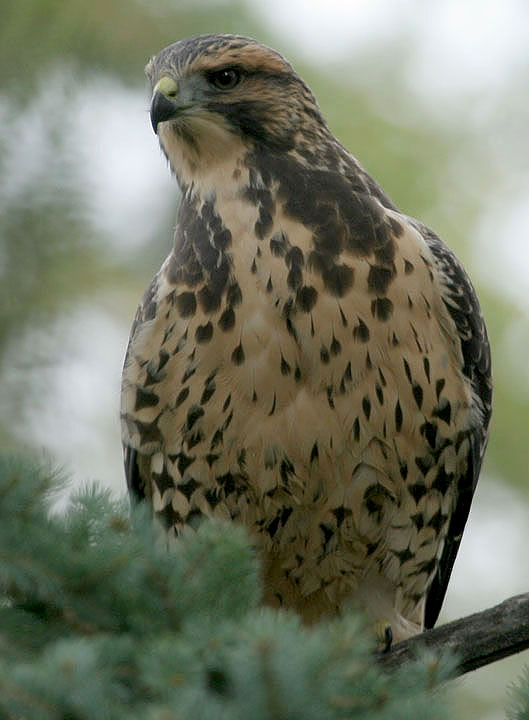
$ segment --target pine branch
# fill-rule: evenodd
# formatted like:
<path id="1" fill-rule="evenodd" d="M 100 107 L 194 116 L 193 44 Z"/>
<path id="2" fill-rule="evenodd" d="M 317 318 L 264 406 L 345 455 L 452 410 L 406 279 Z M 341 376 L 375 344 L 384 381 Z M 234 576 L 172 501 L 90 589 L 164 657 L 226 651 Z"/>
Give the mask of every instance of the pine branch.
<path id="1" fill-rule="evenodd" d="M 427 650 L 436 655 L 447 650 L 452 651 L 458 660 L 454 673 L 454 677 L 461 675 L 522 651 L 529 648 L 529 593 L 510 598 L 491 608 L 428 631 L 395 645 L 389 652 L 378 656 L 379 663 L 386 669 L 393 670 L 416 658 L 421 651 Z"/>

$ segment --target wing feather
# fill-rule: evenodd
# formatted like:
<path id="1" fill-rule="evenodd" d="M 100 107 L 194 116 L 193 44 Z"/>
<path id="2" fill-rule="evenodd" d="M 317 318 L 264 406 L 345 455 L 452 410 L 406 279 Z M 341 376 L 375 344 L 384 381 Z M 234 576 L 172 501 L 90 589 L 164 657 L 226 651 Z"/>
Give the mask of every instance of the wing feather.
<path id="1" fill-rule="evenodd" d="M 469 512 L 487 444 L 492 402 L 492 384 L 490 348 L 483 316 L 475 291 L 467 274 L 455 256 L 433 232 L 421 224 L 417 224 L 434 257 L 442 282 L 444 303 L 455 325 L 458 334 L 463 360 L 463 372 L 469 381 L 474 395 L 476 421 L 469 433 L 469 449 L 466 473 L 459 479 L 456 506 L 452 516 L 438 569 L 427 595 L 425 613 L 425 628 L 433 627 L 439 615 Z"/>

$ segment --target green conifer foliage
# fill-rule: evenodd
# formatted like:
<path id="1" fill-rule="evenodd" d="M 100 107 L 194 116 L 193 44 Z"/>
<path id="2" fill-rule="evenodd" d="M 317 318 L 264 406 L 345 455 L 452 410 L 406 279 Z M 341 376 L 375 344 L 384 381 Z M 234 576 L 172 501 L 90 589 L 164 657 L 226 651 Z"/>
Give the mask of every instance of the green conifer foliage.
<path id="1" fill-rule="evenodd" d="M 148 518 L 138 511 L 130 522 L 128 506 L 93 488 L 74 497 L 65 513 L 49 513 L 57 482 L 52 475 L 21 461 L 3 460 L 0 469 L 0 717 L 19 720 L 137 720 L 345 720 L 349 718 L 377 720 L 427 720 L 448 717 L 438 683 L 450 674 L 451 664 L 427 658 L 390 676 L 382 673 L 373 660 L 373 642 L 364 620 L 355 614 L 307 630 L 294 615 L 260 608 L 259 567 L 252 547 L 241 527 L 209 522 L 183 536 L 169 553 L 160 543 Z"/>
<path id="2" fill-rule="evenodd" d="M 507 716 L 508 720 L 529 720 L 529 666 L 526 666 L 523 673 L 518 682 L 511 687 L 509 691 L 510 701 L 507 711 Z"/>

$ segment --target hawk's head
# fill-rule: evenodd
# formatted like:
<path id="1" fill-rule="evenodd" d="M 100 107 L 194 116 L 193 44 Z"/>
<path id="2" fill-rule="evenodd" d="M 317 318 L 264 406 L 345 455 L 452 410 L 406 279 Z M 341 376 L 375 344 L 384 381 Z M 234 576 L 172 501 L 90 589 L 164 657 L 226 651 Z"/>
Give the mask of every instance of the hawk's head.
<path id="1" fill-rule="evenodd" d="M 259 145 L 270 151 L 285 152 L 295 147 L 299 135 L 315 138 L 327 129 L 315 99 L 310 90 L 280 54 L 252 39 L 230 35 L 204 35 L 180 41 L 164 49 L 147 64 L 146 71 L 153 88 L 151 111 L 152 124 L 175 172 L 180 175 L 186 165 L 192 172 L 211 162 L 218 163 L 230 153 L 240 153 Z"/>

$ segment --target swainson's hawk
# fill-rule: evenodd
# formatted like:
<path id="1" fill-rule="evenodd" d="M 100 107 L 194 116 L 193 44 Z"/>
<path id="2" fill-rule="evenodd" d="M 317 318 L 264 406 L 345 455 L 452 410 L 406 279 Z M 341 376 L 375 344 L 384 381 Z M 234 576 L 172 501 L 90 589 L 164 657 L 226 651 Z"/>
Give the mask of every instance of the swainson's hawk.
<path id="1" fill-rule="evenodd" d="M 128 485 L 133 497 L 146 499 L 172 538 L 207 515 L 244 523 L 261 550 L 266 603 L 295 609 L 307 623 L 338 612 L 348 600 L 360 599 L 375 619 L 389 622 L 396 641 L 435 624 L 470 507 L 487 440 L 492 394 L 489 345 L 480 307 L 469 278 L 456 257 L 429 228 L 402 213 L 331 132 L 310 89 L 281 55 L 253 40 L 237 36 L 209 35 L 182 40 L 162 50 L 146 67 L 153 89 L 151 120 L 181 190 L 173 248 L 146 293 L 134 322 L 123 375 L 122 422 Z"/>

